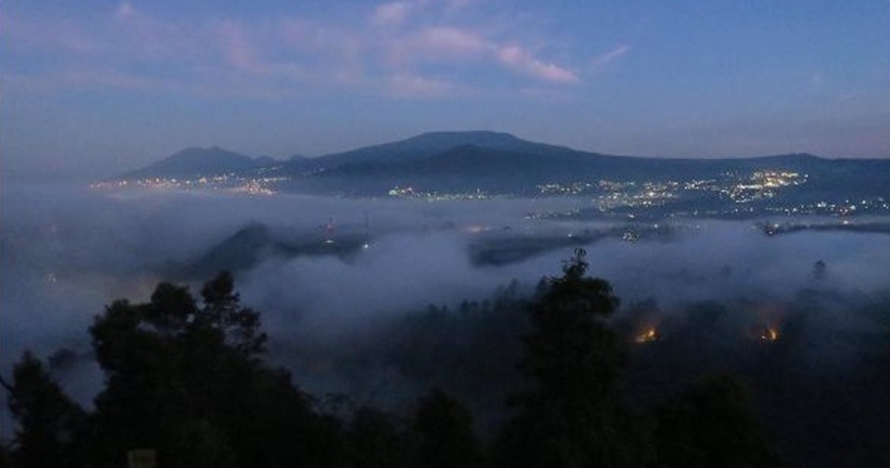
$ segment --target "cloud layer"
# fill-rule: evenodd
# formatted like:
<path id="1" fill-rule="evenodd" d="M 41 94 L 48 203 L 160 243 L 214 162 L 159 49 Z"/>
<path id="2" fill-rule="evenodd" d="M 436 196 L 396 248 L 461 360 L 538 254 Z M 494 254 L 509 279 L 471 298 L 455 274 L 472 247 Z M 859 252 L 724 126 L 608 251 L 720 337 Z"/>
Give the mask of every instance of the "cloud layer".
<path id="1" fill-rule="evenodd" d="M 6 190 L 3 195 L 4 222 L 0 231 L 0 264 L 5 276 L 0 301 L 3 312 L 1 363 L 5 369 L 27 346 L 45 354 L 62 345 L 86 349 L 86 329 L 92 316 L 117 297 L 145 301 L 156 283 L 179 266 L 194 261 L 248 223 L 262 222 L 293 238 L 318 236 L 331 216 L 344 232 L 370 230 L 374 238 L 372 246 L 350 262 L 333 257 L 272 257 L 235 278 L 246 303 L 263 312 L 264 321 L 273 338 L 284 341 L 347 339 L 381 318 L 424 307 L 430 303 L 454 306 L 462 299 L 482 300 L 496 288 L 516 278 L 530 288 L 541 276 L 558 274 L 561 262 L 572 253 L 566 247 L 510 265 L 481 267 L 472 265 L 466 246 L 480 237 L 496 235 L 502 226 L 552 235 L 599 226 L 523 220 L 527 212 L 562 211 L 585 204 L 583 200 L 460 202 L 429 205 L 423 202 L 354 200 L 291 196 L 264 198 L 193 193 L 148 193 L 110 194 L 31 189 Z M 890 261 L 890 238 L 881 235 L 816 233 L 767 238 L 744 221 L 678 224 L 674 240 L 631 243 L 607 239 L 588 246 L 592 274 L 608 279 L 626 305 L 653 297 L 666 309 L 693 301 L 750 299 L 782 302 L 800 289 L 813 287 L 813 264 L 824 260 L 832 288 L 866 294 L 885 289 Z M 493 226 L 489 234 L 471 234 L 470 226 Z"/>
<path id="2" fill-rule="evenodd" d="M 483 238 L 496 243 L 516 234 L 536 239 L 613 226 L 617 221 L 557 221 L 525 216 L 530 213 L 563 212 L 588 205 L 586 199 L 504 200 L 440 203 L 403 200 L 359 200 L 306 196 L 255 197 L 214 192 L 100 192 L 52 188 L 3 186 L 0 198 L 0 270 L 4 275 L 0 294 L 0 373 L 6 376 L 25 348 L 45 359 L 62 346 L 75 356 L 51 368 L 66 393 L 88 407 L 104 377 L 92 358 L 87 327 L 114 298 L 145 302 L 156 284 L 252 222 L 264 223 L 282 240 L 320 239 L 326 223 L 333 217 L 340 235 L 371 232 L 370 246 L 354 257 L 269 255 L 254 266 L 236 273 L 236 286 L 245 304 L 261 312 L 264 330 L 270 333 L 270 362 L 290 368 L 297 384 L 319 398 L 332 391 L 379 406 L 406 404 L 434 384 L 456 391 L 482 425 L 494 428 L 504 413 L 504 395 L 522 386 L 515 371 L 520 335 L 525 332 L 522 310 L 510 309 L 491 315 L 469 305 L 461 312 L 463 298 L 483 304 L 496 289 L 517 278 L 519 294 L 530 294 L 539 277 L 560 275 L 561 262 L 571 255 L 568 246 L 504 266 L 481 266 L 472 264 L 467 247 Z M 776 401 L 763 407 L 783 428 L 794 428 L 807 439 L 823 414 L 842 415 L 832 426 L 844 428 L 883 422 L 873 403 L 884 395 L 867 372 L 884 370 L 877 359 L 886 356 L 890 266 L 890 235 L 816 232 L 766 237 L 748 221 L 673 220 L 671 236 L 628 242 L 609 237 L 586 246 L 591 274 L 608 279 L 622 302 L 613 322 L 625 337 L 639 336 L 642 327 L 658 326 L 654 341 L 634 345 L 629 376 L 638 392 L 665 391 L 709 369 L 731 370 L 765 384 Z M 0 412 L 0 440 L 10 440 L 13 426 L 7 412 Z M 850 446 L 881 439 L 834 431 Z M 830 402 L 822 393 L 837 388 L 843 398 Z M 428 314 L 428 304 L 448 306 L 448 312 Z M 861 385 L 855 394 L 845 387 L 847 381 Z M 196 293 L 203 278 L 196 278 L 190 289 Z M 819 260 L 825 263 L 817 276 L 814 267 Z"/>

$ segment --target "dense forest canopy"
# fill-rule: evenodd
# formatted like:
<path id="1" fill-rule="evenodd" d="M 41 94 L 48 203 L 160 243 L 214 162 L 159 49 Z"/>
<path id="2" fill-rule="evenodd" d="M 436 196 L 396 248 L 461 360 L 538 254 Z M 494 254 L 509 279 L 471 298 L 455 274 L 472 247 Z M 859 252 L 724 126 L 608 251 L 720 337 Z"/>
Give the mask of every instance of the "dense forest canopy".
<path id="1" fill-rule="evenodd" d="M 355 395 L 309 395 L 289 372 L 271 363 L 267 354 L 268 339 L 260 325 L 260 313 L 242 305 L 231 274 L 224 271 L 203 286 L 197 299 L 188 287 L 164 282 L 157 285 L 148 302 L 113 301 L 89 328 L 95 356 L 106 377 L 93 409 L 83 409 L 54 381 L 52 366 L 26 351 L 5 383 L 11 416 L 19 423 L 13 440 L 3 447 L 4 465 L 15 467 L 48 466 L 120 466 L 134 450 L 149 450 L 159 466 L 510 466 L 777 466 L 787 462 L 802 440 L 777 430 L 796 424 L 771 421 L 767 410 L 796 391 L 817 384 L 824 395 L 804 395 L 803 404 L 826 404 L 822 398 L 847 398 L 860 393 L 878 416 L 888 408 L 874 392 L 862 391 L 867 381 L 886 389 L 886 342 L 876 342 L 876 352 L 859 364 L 856 377 L 841 377 L 854 386 L 843 389 L 799 375 L 772 384 L 763 374 L 785 371 L 779 361 L 803 362 L 793 341 L 804 335 L 805 320 L 790 314 L 756 328 L 733 320 L 723 304 L 702 303 L 682 322 L 672 322 L 654 301 L 626 305 L 620 317 L 614 314 L 620 303 L 608 281 L 588 276 L 586 252 L 580 249 L 564 263 L 562 275 L 544 278 L 530 296 L 514 281 L 483 302 L 464 300 L 455 310 L 436 306 L 393 322 L 390 345 L 359 348 L 367 361 L 388 361 L 419 385 L 414 398 L 396 404 L 374 394 L 360 402 Z M 741 327 L 749 349 L 714 355 L 716 346 L 701 346 L 703 341 L 726 339 Z M 793 307 L 818 310 L 825 302 L 818 291 L 810 290 Z M 886 451 L 865 446 L 855 456 L 860 464 L 882 461 Z M 861 421 L 879 434 L 888 428 L 874 416 Z M 772 370 L 760 368 L 763 355 L 777 362 Z M 807 409 L 799 406 L 783 416 L 799 415 Z M 835 406 L 857 410 L 857 405 L 841 401 Z M 815 265 L 814 275 L 826 267 Z"/>

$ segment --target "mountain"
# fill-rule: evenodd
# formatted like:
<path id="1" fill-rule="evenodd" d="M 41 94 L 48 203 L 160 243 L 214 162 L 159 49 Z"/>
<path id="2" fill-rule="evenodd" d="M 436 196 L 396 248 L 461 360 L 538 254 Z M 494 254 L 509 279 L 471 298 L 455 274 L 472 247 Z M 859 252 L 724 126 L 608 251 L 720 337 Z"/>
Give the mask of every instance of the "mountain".
<path id="1" fill-rule="evenodd" d="M 119 179 L 135 179 L 151 177 L 188 177 L 236 173 L 247 174 L 263 167 L 267 174 L 295 178 L 310 176 L 321 176 L 331 181 L 335 179 L 354 179 L 358 177 L 380 177 L 393 181 L 407 178 L 466 177 L 473 179 L 507 176 L 511 178 L 561 178 L 597 174 L 607 177 L 630 178 L 683 175 L 692 172 L 711 175 L 727 170 L 766 166 L 793 168 L 807 167 L 825 160 L 811 155 L 799 154 L 739 159 L 674 159 L 608 155 L 576 150 L 567 147 L 529 141 L 507 133 L 488 131 L 464 131 L 460 132 L 429 132 L 403 140 L 310 158 L 296 155 L 282 162 L 268 157 L 253 158 L 218 148 L 189 148 L 144 168 L 122 175 Z"/>
<path id="2" fill-rule="evenodd" d="M 376 164 L 392 165 L 420 160 L 457 147 L 469 145 L 492 150 L 506 150 L 527 153 L 573 151 L 566 148 L 523 140 L 507 133 L 487 131 L 464 131 L 462 132 L 430 132 L 399 141 L 365 147 L 341 153 L 331 154 L 317 158 L 315 162 L 327 168 L 342 166 Z"/>
<path id="3" fill-rule="evenodd" d="M 715 178 L 727 173 L 767 169 L 811 173 L 849 167 L 852 160 L 831 160 L 808 154 L 792 154 L 730 159 L 685 159 L 611 155 L 577 150 L 566 147 L 528 141 L 506 133 L 486 131 L 430 132 L 403 140 L 314 158 L 290 161 L 276 168 L 274 173 L 287 178 L 299 178 L 305 187 L 325 187 L 347 192 L 351 190 L 376 192 L 395 186 L 421 186 L 430 190 L 461 190 L 475 187 L 498 191 L 549 183 L 566 183 L 583 179 L 650 180 L 682 179 L 694 175 L 703 178 Z M 888 168 L 887 161 L 879 160 L 871 165 Z"/>
<path id="4" fill-rule="evenodd" d="M 281 161 L 268 158 L 253 158 L 217 148 L 184 150 L 162 161 L 122 176 L 126 179 L 165 177 L 187 181 L 210 175 L 232 175 L 224 180 L 200 184 L 204 187 L 358 196 L 476 197 L 481 195 L 530 196 L 581 195 L 596 200 L 596 210 L 640 216 L 645 209 L 657 215 L 669 212 L 683 215 L 748 216 L 767 213 L 800 213 L 846 215 L 850 213 L 881 213 L 890 211 L 890 159 L 828 159 L 808 154 L 792 154 L 730 159 L 679 159 L 607 155 L 525 140 L 506 133 L 483 131 L 426 133 L 407 139 L 314 158 L 295 157 Z"/>
<path id="5" fill-rule="evenodd" d="M 400 141 L 365 147 L 346 152 L 331 154 L 312 159 L 290 161 L 275 168 L 267 174 L 296 181 L 290 189 L 351 194 L 375 194 L 384 193 L 394 186 L 423 186 L 425 190 L 451 191 L 458 190 L 473 190 L 482 186 L 489 190 L 513 190 L 521 186 L 532 186 L 556 174 L 564 178 L 592 172 L 636 174 L 645 167 L 645 158 L 620 157 L 580 151 L 565 147 L 528 141 L 506 133 L 487 131 L 465 131 L 461 132 L 430 132 Z"/>
<path id="6" fill-rule="evenodd" d="M 372 193 L 398 186 L 420 187 L 427 191 L 451 192 L 473 190 L 480 188 L 490 191 L 503 191 L 514 192 L 521 187 L 532 187 L 539 183 L 555 179 L 570 179 L 580 174 L 604 169 L 604 166 L 611 166 L 612 172 L 625 170 L 620 163 L 608 157 L 575 151 L 563 148 L 531 144 L 524 146 L 518 138 L 514 145 L 482 146 L 474 144 L 460 144 L 440 151 L 436 148 L 429 148 L 425 151 L 382 154 L 358 158 L 345 158 L 314 172 L 314 178 L 323 181 L 330 187 L 339 187 L 344 191 L 352 190 L 356 193 Z M 318 161 L 323 165 L 329 161 Z"/>
<path id="7" fill-rule="evenodd" d="M 277 231 L 262 223 L 251 222 L 241 228 L 186 265 L 181 265 L 171 268 L 171 275 L 184 275 L 188 278 L 205 278 L 223 270 L 237 272 L 248 270 L 267 258 L 276 257 L 284 258 L 334 256 L 344 260 L 349 260 L 365 247 L 369 239 L 367 233 L 349 232 L 334 235 L 320 231 L 311 233 L 301 232 Z"/>
<path id="8" fill-rule="evenodd" d="M 178 177 L 211 176 L 245 171 L 272 164 L 277 161 L 268 157 L 253 158 L 214 146 L 210 148 L 188 148 L 180 151 L 164 159 L 143 168 L 121 175 L 119 179 L 128 180 L 161 177 L 165 178 Z"/>
<path id="9" fill-rule="evenodd" d="M 408 139 L 280 166 L 273 172 L 277 175 L 296 182 L 287 190 L 303 190 L 352 195 L 381 195 L 396 187 L 409 187 L 427 192 L 446 193 L 481 191 L 515 195 L 536 195 L 541 185 L 556 184 L 591 183 L 604 180 L 622 181 L 706 179 L 722 178 L 731 173 L 750 173 L 760 170 L 776 170 L 807 173 L 816 176 L 848 166 L 849 160 L 833 161 L 806 154 L 797 154 L 731 159 L 676 159 L 609 155 L 576 150 L 565 147 L 527 141 L 505 133 L 475 131 L 427 133 Z"/>

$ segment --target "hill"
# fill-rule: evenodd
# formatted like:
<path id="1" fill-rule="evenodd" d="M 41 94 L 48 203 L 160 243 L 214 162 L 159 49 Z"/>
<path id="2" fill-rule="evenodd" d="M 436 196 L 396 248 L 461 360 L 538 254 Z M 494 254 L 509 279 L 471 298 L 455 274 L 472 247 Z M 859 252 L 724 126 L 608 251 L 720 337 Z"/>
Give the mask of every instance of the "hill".
<path id="1" fill-rule="evenodd" d="M 403 140 L 312 158 L 295 157 L 282 161 L 266 158 L 253 158 L 217 148 L 186 149 L 154 164 L 121 176 L 122 180 L 162 178 L 194 181 L 206 176 L 227 175 L 225 181 L 184 185 L 257 191 L 369 196 L 454 197 L 501 196 L 524 197 L 574 195 L 590 197 L 595 201 L 594 211 L 640 215 L 643 207 L 657 217 L 669 213 L 696 216 L 754 216 L 773 213 L 798 214 L 826 214 L 885 213 L 890 211 L 890 159 L 829 159 L 802 153 L 731 159 L 680 159 L 607 155 L 525 140 L 506 133 L 486 131 L 425 133 Z"/>
<path id="2" fill-rule="evenodd" d="M 143 168 L 121 175 L 119 179 L 130 180 L 157 177 L 165 178 L 176 177 L 191 177 L 210 176 L 237 173 L 254 169 L 263 166 L 273 164 L 278 161 L 268 157 L 253 158 L 214 146 L 210 148 L 186 148 L 168 157 Z"/>

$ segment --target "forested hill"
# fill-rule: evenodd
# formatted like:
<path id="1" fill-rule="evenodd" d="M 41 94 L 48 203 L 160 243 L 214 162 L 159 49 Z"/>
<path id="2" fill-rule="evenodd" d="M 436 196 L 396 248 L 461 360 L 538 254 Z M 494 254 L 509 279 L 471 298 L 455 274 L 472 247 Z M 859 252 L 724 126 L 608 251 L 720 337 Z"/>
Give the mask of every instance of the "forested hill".
<path id="1" fill-rule="evenodd" d="M 348 373 L 351 383 L 375 386 L 371 399 L 342 394 L 310 395 L 289 372 L 270 363 L 269 348 L 276 347 L 299 354 L 299 344 L 272 343 L 262 329 L 260 313 L 241 304 L 232 275 L 221 272 L 194 296 L 186 286 L 160 282 L 147 302 L 113 301 L 89 328 L 95 362 L 107 377 L 92 409 L 83 408 L 68 397 L 52 373 L 80 358 L 56 353 L 46 362 L 27 351 L 9 376 L 0 380 L 17 427 L 14 439 L 0 451 L 3 467 L 83 466 L 118 467 L 134 454 L 171 467 L 285 467 L 289 466 L 530 468 L 719 466 L 723 467 L 816 466 L 884 466 L 890 460 L 885 443 L 888 427 L 887 330 L 832 338 L 839 333 L 819 328 L 843 301 L 850 305 L 844 316 L 865 323 L 886 320 L 883 304 L 858 294 L 853 301 L 823 285 L 805 291 L 782 313 L 769 303 L 772 314 L 740 314 L 730 306 L 711 302 L 692 304 L 684 317 L 676 311 L 663 313 L 653 301 L 622 306 L 608 281 L 588 276 L 585 252 L 578 249 L 557 277 L 543 278 L 533 294 L 526 296 L 516 282 L 498 290 L 489 301 L 464 301 L 456 311 L 431 305 L 425 313 L 409 313 L 376 331 L 385 338 L 352 342 L 349 353 L 298 356 L 318 371 L 335 368 Z M 825 363 L 840 342 L 856 342 L 857 352 L 849 370 L 812 368 L 813 352 Z M 396 376 L 415 396 L 399 401 L 382 394 L 375 370 L 390 380 Z"/>
<path id="2" fill-rule="evenodd" d="M 679 181 L 720 179 L 732 175 L 746 176 L 757 171 L 784 171 L 807 175 L 815 190 L 838 190 L 855 182 L 857 193 L 865 190 L 886 192 L 890 184 L 890 160 L 828 159 L 806 154 L 791 154 L 750 158 L 710 159 L 705 153 L 700 159 L 618 156 L 581 151 L 566 147 L 528 141 L 509 134 L 485 131 L 427 133 L 403 140 L 312 158 L 295 157 L 285 161 L 268 158 L 252 158 L 217 148 L 184 150 L 150 166 L 123 175 L 116 179 L 134 181 L 150 177 L 159 178 L 197 179 L 215 176 L 224 176 L 237 179 L 275 181 L 275 186 L 282 190 L 386 195 L 391 188 L 409 186 L 429 192 L 454 193 L 477 189 L 493 193 L 534 195 L 541 184 L 594 183 L 605 180 L 634 181 Z"/>

